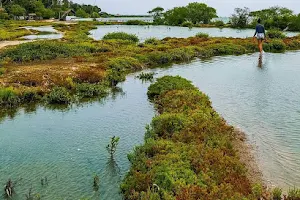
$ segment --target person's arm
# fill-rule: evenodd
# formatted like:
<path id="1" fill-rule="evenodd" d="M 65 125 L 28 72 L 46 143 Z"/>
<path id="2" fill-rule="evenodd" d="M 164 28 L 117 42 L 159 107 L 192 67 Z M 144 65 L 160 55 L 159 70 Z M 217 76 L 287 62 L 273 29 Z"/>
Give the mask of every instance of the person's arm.
<path id="1" fill-rule="evenodd" d="M 267 35 L 266 34 L 265 27 L 263 27 L 264 33 L 264 40 L 267 41 Z"/>
<path id="2" fill-rule="evenodd" d="M 255 32 L 255 33 L 253 37 L 255 37 L 257 33 L 257 27 L 256 25 Z"/>

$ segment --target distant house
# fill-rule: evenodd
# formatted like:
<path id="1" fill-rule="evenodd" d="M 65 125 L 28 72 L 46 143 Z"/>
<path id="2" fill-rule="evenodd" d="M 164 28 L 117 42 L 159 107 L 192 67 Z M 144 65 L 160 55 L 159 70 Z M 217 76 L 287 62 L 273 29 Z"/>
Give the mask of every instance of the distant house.
<path id="1" fill-rule="evenodd" d="M 74 19 L 75 17 L 76 12 L 74 10 L 70 9 L 66 11 L 60 15 L 60 19 L 61 21 L 65 21 L 70 20 L 68 19 L 73 17 Z"/>
<path id="2" fill-rule="evenodd" d="M 36 13 L 29 13 L 27 17 L 27 20 L 37 20 L 40 18 L 38 17 L 37 17 Z"/>

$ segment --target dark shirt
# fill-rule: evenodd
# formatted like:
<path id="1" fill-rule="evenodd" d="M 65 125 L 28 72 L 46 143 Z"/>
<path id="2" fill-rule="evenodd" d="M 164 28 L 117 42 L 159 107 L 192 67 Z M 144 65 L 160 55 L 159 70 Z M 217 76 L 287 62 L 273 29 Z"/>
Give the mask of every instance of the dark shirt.
<path id="1" fill-rule="evenodd" d="M 265 33 L 265 29 L 263 25 L 259 24 L 257 24 L 256 27 L 256 31 L 255 35 L 258 33 Z"/>

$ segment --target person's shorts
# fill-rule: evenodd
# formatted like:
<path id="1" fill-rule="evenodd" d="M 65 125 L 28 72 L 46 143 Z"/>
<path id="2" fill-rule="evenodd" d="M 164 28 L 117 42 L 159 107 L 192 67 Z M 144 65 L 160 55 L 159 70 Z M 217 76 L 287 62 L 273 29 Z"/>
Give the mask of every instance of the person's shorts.
<path id="1" fill-rule="evenodd" d="M 260 40 L 264 40 L 265 38 L 265 37 L 264 33 L 258 33 L 257 35 L 257 39 Z"/>

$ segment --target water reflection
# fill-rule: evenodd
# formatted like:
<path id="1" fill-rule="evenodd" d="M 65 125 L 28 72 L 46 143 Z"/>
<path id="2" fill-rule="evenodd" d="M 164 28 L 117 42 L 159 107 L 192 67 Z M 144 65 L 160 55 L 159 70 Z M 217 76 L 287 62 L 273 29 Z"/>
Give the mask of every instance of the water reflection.
<path id="1" fill-rule="evenodd" d="M 89 104 L 97 102 L 100 104 L 104 104 L 107 99 L 110 98 L 114 100 L 115 100 L 120 97 L 124 97 L 126 94 L 121 87 L 114 87 L 113 89 L 112 87 L 110 94 L 101 97 L 89 98 L 78 99 L 72 104 L 50 104 L 39 102 L 33 102 L 29 104 L 19 105 L 21 106 L 15 107 L 6 107 L 0 108 L 0 123 L 6 119 L 12 120 L 22 112 L 24 112 L 24 114 L 32 114 L 36 113 L 37 109 L 42 108 L 44 108 L 45 111 L 50 110 L 54 111 L 67 112 L 73 109 L 75 109 L 86 105 Z"/>
<path id="2" fill-rule="evenodd" d="M 262 68 L 261 69 L 263 68 L 263 64 L 262 55 L 263 57 L 262 53 L 259 54 L 258 63 L 258 68 Z"/>

